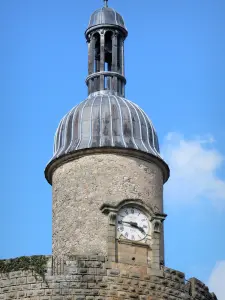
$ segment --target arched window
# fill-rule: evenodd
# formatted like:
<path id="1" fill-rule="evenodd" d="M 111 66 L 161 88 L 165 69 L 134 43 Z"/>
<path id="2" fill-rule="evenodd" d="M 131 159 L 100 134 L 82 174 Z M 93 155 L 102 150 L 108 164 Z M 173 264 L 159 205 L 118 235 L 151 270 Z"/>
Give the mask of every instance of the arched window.
<path id="1" fill-rule="evenodd" d="M 99 72 L 100 70 L 100 35 L 99 33 L 95 33 L 93 37 L 95 38 L 94 53 L 94 72 Z"/>
<path id="2" fill-rule="evenodd" d="M 111 31 L 107 31 L 105 34 L 105 71 L 111 71 L 112 61 L 112 33 Z"/>
<path id="3" fill-rule="evenodd" d="M 113 33 L 111 31 L 107 31 L 105 34 L 105 63 L 104 70 L 107 71 L 111 71 L 112 67 L 112 35 Z M 111 89 L 112 81 L 112 80 L 111 76 L 105 76 L 104 85 L 104 89 L 109 90 Z"/>

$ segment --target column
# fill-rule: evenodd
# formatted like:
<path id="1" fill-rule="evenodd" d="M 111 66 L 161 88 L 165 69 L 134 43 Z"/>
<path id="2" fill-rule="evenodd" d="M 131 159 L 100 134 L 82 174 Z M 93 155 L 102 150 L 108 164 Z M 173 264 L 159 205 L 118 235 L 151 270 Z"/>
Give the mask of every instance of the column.
<path id="1" fill-rule="evenodd" d="M 112 70 L 113 72 L 117 72 L 117 68 L 118 52 L 118 34 L 116 31 L 113 35 L 112 40 Z M 117 78 L 118 77 L 114 76 L 112 82 L 112 89 L 117 92 Z"/>
<path id="2" fill-rule="evenodd" d="M 95 44 L 96 40 L 95 37 L 91 37 L 88 43 L 88 73 L 89 75 L 93 73 L 94 71 L 94 60 L 95 62 L 94 53 Z"/>
<path id="3" fill-rule="evenodd" d="M 100 72 L 103 72 L 104 71 L 105 59 L 105 33 L 102 29 L 100 36 Z M 100 78 L 100 90 L 104 90 L 104 75 L 101 75 Z"/>
<path id="4" fill-rule="evenodd" d="M 120 59 L 121 63 L 121 73 L 124 77 L 125 74 L 124 69 L 125 71 L 124 60 L 124 40 L 121 36 L 121 51 L 120 49 L 121 57 L 121 61 Z"/>
<path id="5" fill-rule="evenodd" d="M 116 256 L 116 242 L 117 244 L 116 237 L 116 213 L 114 212 L 110 212 L 108 218 L 109 216 L 108 233 L 108 258 L 109 262 L 113 262 L 117 261 Z"/>

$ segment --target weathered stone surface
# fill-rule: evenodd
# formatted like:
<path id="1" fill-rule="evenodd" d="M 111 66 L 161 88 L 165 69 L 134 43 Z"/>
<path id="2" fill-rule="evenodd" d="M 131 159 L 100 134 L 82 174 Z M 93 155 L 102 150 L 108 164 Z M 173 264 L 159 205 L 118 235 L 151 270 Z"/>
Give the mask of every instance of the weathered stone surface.
<path id="1" fill-rule="evenodd" d="M 46 275 L 44 282 L 39 282 L 40 278 L 31 276 L 32 273 L 28 272 L 26 277 L 23 272 L 18 272 L 16 276 L 13 274 L 1 274 L 0 279 L 0 300 L 20 299 L 27 300 L 117 300 L 128 299 L 151 300 L 192 300 L 196 299 L 207 300 L 217 300 L 216 295 L 210 293 L 205 284 L 193 277 L 186 283 L 184 273 L 168 268 L 163 268 L 160 274 L 151 275 L 151 269 L 148 267 L 135 267 L 135 271 L 129 271 L 129 265 L 118 263 L 112 263 L 112 269 L 105 262 L 98 263 L 98 256 L 92 257 L 85 256 L 85 264 L 88 266 L 95 266 L 98 271 L 94 275 L 92 271 L 89 274 L 89 268 L 85 268 L 85 273 L 81 267 L 81 275 L 70 275 L 69 269 L 51 269 L 51 276 Z M 79 265 L 79 258 L 70 261 L 66 258 L 64 262 L 69 265 Z M 96 275 L 100 273 L 104 274 L 102 276 Z"/>
<path id="2" fill-rule="evenodd" d="M 158 208 L 161 213 L 164 206 L 162 202 L 163 184 L 163 177 L 162 172 L 156 164 L 132 157 L 113 154 L 92 154 L 66 163 L 56 169 L 53 175 L 53 255 L 58 256 L 65 254 L 75 255 L 78 254 L 90 255 L 94 253 L 101 255 L 107 255 L 108 244 L 107 241 L 108 236 L 107 227 L 108 218 L 100 210 L 101 205 L 105 203 L 116 205 L 125 199 L 140 199 L 146 204 Z M 161 248 L 163 257 L 163 242 Z"/>

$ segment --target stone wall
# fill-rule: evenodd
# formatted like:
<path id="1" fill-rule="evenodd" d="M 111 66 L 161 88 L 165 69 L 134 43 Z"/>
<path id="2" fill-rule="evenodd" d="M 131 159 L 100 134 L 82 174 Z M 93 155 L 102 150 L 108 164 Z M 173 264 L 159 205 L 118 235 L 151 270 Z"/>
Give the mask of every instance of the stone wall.
<path id="1" fill-rule="evenodd" d="M 108 204 L 115 205 L 126 199 L 141 199 L 145 204 L 158 208 L 159 212 L 163 212 L 163 174 L 159 167 L 154 163 L 149 162 L 133 157 L 105 153 L 99 154 L 87 155 L 63 164 L 54 171 L 52 183 L 53 199 L 53 255 L 58 256 L 62 254 L 94 254 L 107 255 L 107 230 L 108 218 L 102 213 L 100 209 L 103 204 Z M 163 231 L 160 251 L 163 259 Z"/>
<path id="2" fill-rule="evenodd" d="M 143 266 L 139 267 L 134 265 L 110 263 L 107 262 L 107 258 L 103 256 L 79 256 L 68 259 L 55 259 L 49 257 L 44 278 L 40 277 L 32 271 L 18 271 L 0 274 L 0 300 L 19 299 L 28 300 L 120 300 L 124 299 L 155 300 L 172 300 L 187 299 L 192 300 L 196 299 L 207 300 L 217 300 L 216 296 L 210 293 L 205 285 L 195 278 L 186 281 L 183 273 L 167 268 L 160 270 L 153 270 Z"/>

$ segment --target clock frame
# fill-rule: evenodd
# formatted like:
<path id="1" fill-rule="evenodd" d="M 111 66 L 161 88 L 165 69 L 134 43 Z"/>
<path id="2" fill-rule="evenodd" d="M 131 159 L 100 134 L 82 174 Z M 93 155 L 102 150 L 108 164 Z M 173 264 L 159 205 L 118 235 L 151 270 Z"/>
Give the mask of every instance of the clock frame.
<path id="1" fill-rule="evenodd" d="M 114 205 L 105 203 L 101 207 L 101 211 L 108 216 L 108 261 L 118 263 L 127 263 L 135 265 L 146 265 L 153 268 L 159 268 L 162 260 L 160 256 L 160 248 L 163 231 L 162 224 L 165 219 L 166 215 L 160 212 L 156 206 L 153 210 L 152 205 L 147 205 L 141 200 L 137 199 L 133 200 L 124 200 Z M 119 214 L 127 209 L 129 214 L 133 208 L 147 218 L 148 222 L 148 226 L 143 239 L 137 240 L 125 236 L 118 228 L 118 221 L 121 218 L 118 218 Z M 132 227 L 138 228 L 136 227 L 143 227 L 143 224 L 131 219 L 126 222 L 132 222 L 136 224 Z"/>
<path id="2" fill-rule="evenodd" d="M 118 239 L 125 239 L 129 241 L 145 243 L 147 243 L 148 239 L 150 239 L 151 224 L 148 216 L 144 210 L 134 205 L 130 206 L 125 206 L 121 208 L 120 209 L 117 214 L 116 222 L 117 230 L 117 235 Z"/>

